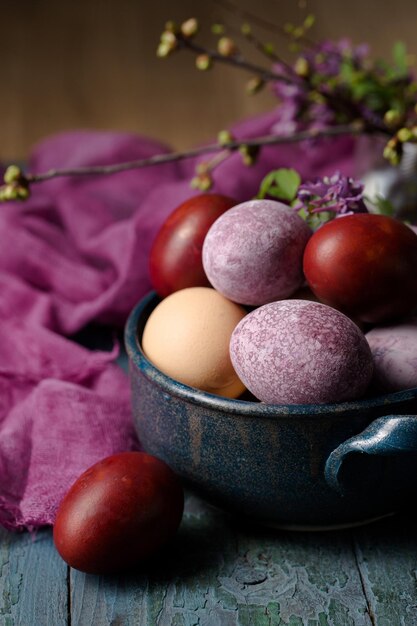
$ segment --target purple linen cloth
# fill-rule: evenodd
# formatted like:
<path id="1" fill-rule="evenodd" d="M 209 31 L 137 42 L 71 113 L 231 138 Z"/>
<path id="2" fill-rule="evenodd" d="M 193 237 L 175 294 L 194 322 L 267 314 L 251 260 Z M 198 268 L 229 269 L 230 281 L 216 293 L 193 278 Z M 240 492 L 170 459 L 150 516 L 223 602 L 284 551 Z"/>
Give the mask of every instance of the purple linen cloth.
<path id="1" fill-rule="evenodd" d="M 165 218 L 178 204 L 194 194 L 189 185 L 197 160 L 193 159 L 109 176 L 59 178 L 34 186 L 32 198 L 24 203 L 10 203 L 0 206 L 0 422 L 0 523 L 10 529 L 34 528 L 53 523 L 58 504 L 74 480 L 89 466 L 107 455 L 139 446 L 132 425 L 127 377 L 113 362 L 116 352 L 89 351 L 66 338 L 91 321 L 122 326 L 131 308 L 149 290 L 148 257 L 153 238 Z M 246 168 L 237 153 L 215 170 L 215 190 L 241 201 L 255 195 L 262 177 L 269 171 L 281 167 L 296 167 L 304 178 L 340 171 L 348 176 L 353 174 L 357 142 L 350 137 L 300 146 L 294 145 L 264 148 L 256 166 Z M 57 135 L 40 143 L 30 156 L 28 171 L 41 172 L 49 169 L 113 163 L 142 158 L 169 150 L 164 145 L 146 138 L 125 134 L 80 131 Z M 280 117 L 278 110 L 239 124 L 233 131 L 238 138 L 247 138 L 268 133 Z"/>

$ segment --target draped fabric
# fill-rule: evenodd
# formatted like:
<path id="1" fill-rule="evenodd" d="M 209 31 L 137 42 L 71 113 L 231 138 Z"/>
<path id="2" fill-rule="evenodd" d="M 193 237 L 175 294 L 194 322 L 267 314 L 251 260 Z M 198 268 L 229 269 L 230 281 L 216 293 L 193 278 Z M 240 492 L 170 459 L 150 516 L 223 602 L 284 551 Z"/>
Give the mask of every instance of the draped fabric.
<path id="1" fill-rule="evenodd" d="M 196 193 L 189 184 L 198 159 L 192 159 L 106 176 L 59 178 L 33 186 L 32 198 L 25 202 L 0 204 L 0 523 L 10 529 L 35 528 L 53 522 L 57 506 L 70 485 L 86 468 L 102 458 L 119 451 L 137 448 L 139 444 L 132 423 L 127 375 L 114 363 L 118 347 L 109 352 L 87 350 L 70 338 L 91 321 L 121 329 L 134 304 L 151 288 L 148 272 L 148 256 L 154 236 L 168 215 L 178 204 Z M 243 165 L 239 154 L 234 154 L 214 171 L 215 191 L 242 201 L 255 195 L 263 175 L 279 167 L 295 167 L 305 179 L 338 171 L 350 175 L 354 172 L 359 142 L 347 137 L 301 145 L 271 146 L 263 149 L 256 164 L 250 167 Z M 35 147 L 28 160 L 27 170 L 33 173 L 58 168 L 117 163 L 168 152 L 168 148 L 157 141 L 129 134 L 77 131 L 48 138 Z M 280 118 L 277 110 L 237 125 L 233 130 L 236 137 L 247 138 L 268 134 Z"/>

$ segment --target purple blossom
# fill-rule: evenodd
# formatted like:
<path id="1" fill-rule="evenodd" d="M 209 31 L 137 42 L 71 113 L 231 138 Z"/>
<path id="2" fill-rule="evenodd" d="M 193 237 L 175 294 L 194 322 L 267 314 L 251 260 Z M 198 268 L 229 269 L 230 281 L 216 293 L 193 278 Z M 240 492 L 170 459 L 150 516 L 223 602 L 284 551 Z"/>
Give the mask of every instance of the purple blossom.
<path id="1" fill-rule="evenodd" d="M 286 135 L 306 129 L 321 130 L 330 126 L 337 121 L 337 114 L 327 102 L 314 102 L 309 97 L 309 90 L 305 82 L 289 67 L 281 63 L 277 63 L 273 66 L 276 73 L 293 82 L 276 81 L 273 86 L 274 92 L 281 102 L 279 120 L 272 129 L 273 133 Z M 356 67 L 361 67 L 369 53 L 368 45 L 353 46 L 350 40 L 342 38 L 339 42 L 324 41 L 304 51 L 302 56 L 307 62 L 310 75 L 321 78 L 319 91 L 323 94 L 332 93 L 333 89 L 329 82 L 340 76 L 343 60 L 349 58 Z M 366 107 L 364 114 L 365 119 L 371 116 L 371 111 Z M 378 126 L 382 123 L 378 117 Z"/>
<path id="2" fill-rule="evenodd" d="M 339 173 L 335 173 L 332 177 L 325 177 L 301 184 L 297 193 L 297 198 L 300 204 L 295 207 L 298 211 L 302 208 L 306 208 L 310 214 L 313 214 L 325 211 L 334 213 L 338 216 L 368 212 L 363 200 L 363 193 L 364 185 L 358 181 L 348 177 L 343 176 Z"/>
<path id="3" fill-rule="evenodd" d="M 301 129 L 300 122 L 300 113 L 308 107 L 308 95 L 305 86 L 302 81 L 295 76 L 287 67 L 281 64 L 277 64 L 273 67 L 278 74 L 292 80 L 296 79 L 295 82 L 290 83 L 278 81 L 273 85 L 274 92 L 279 99 L 281 104 L 279 111 L 279 120 L 271 130 L 274 134 L 283 135 L 291 134 Z"/>
<path id="4" fill-rule="evenodd" d="M 308 126 L 309 130 L 321 131 L 327 128 L 332 125 L 335 121 L 335 116 L 333 111 L 331 111 L 327 104 L 323 103 L 312 103 L 309 108 L 309 116 L 311 120 Z"/>
<path id="5" fill-rule="evenodd" d="M 366 58 L 369 54 L 369 48 L 365 43 L 358 46 L 353 46 L 351 40 L 344 38 L 337 42 L 329 41 L 324 41 L 317 45 L 313 48 L 306 51 L 303 56 L 307 61 L 311 69 L 314 73 L 322 75 L 327 78 L 338 76 L 340 73 L 342 60 L 347 57 L 351 59 L 355 65 L 361 66 Z"/>

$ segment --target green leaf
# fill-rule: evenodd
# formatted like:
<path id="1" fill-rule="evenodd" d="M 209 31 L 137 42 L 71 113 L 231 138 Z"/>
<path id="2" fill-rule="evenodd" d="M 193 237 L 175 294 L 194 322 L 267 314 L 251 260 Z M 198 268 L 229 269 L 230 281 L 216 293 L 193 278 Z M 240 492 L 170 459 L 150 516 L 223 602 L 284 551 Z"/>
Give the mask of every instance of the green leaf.
<path id="1" fill-rule="evenodd" d="M 262 180 L 259 191 L 257 195 L 257 198 L 262 199 L 264 199 L 269 193 L 270 188 L 274 185 L 276 172 L 272 171 Z"/>
<path id="2" fill-rule="evenodd" d="M 292 169 L 287 169 L 283 168 L 277 171 L 276 176 L 276 181 L 277 185 L 280 189 L 282 199 L 287 199 L 285 200 L 291 201 L 295 198 L 299 187 L 301 182 L 300 176 L 296 170 Z"/>
<path id="3" fill-rule="evenodd" d="M 301 180 L 299 174 L 293 169 L 282 168 L 278 170 L 271 172 L 265 177 L 261 183 L 259 192 L 257 197 L 261 199 L 266 197 L 268 195 L 278 199 L 290 202 L 295 199 Z"/>
<path id="4" fill-rule="evenodd" d="M 391 201 L 378 195 L 371 201 L 376 207 L 378 214 L 384 215 L 392 217 L 394 214 L 394 207 Z"/>

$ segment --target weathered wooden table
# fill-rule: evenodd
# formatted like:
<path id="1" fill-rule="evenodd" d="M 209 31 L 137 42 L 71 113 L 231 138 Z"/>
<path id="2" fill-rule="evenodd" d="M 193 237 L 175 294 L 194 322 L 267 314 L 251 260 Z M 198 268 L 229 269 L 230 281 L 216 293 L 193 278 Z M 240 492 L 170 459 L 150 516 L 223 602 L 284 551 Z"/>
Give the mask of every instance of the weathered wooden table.
<path id="1" fill-rule="evenodd" d="M 348 530 L 328 532 L 296 532 L 268 529 L 249 525 L 209 506 L 194 495 L 188 494 L 183 522 L 173 543 L 148 567 L 128 576 L 104 577 L 83 574 L 66 566 L 54 548 L 50 529 L 40 530 L 33 536 L 27 533 L 13 533 L 0 529 L 0 626 L 322 626 L 417 626 L 417 517 L 402 513 L 370 525 Z M 109 348 L 109 341 L 103 334 L 86 330 L 77 339 L 92 348 Z M 127 366 L 123 353 L 119 360 L 123 368 Z"/>
<path id="2" fill-rule="evenodd" d="M 175 541 L 148 569 L 128 576 L 104 577 L 83 574 L 67 567 L 54 549 L 50 530 L 41 530 L 34 536 L 0 531 L 0 624 L 6 626 L 111 626 L 236 626 L 352 626 L 411 626 L 417 624 L 417 519 L 403 515 L 389 518 L 366 527 L 335 532 L 311 533 L 269 530 L 247 526 L 208 506 L 194 496 L 188 496 L 184 519 Z"/>

